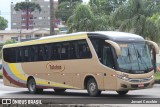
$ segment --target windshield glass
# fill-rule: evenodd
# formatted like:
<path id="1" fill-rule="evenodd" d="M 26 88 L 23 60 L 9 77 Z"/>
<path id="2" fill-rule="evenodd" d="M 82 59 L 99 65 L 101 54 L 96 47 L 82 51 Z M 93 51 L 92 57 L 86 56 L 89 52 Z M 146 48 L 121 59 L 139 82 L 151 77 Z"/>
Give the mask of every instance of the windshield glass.
<path id="1" fill-rule="evenodd" d="M 144 43 L 128 43 L 126 44 L 119 44 L 121 48 L 121 55 L 119 56 L 118 57 L 117 61 L 120 69 L 125 72 L 136 73 L 146 73 L 150 71 L 150 69 L 153 69 L 153 66 L 152 65 L 150 56 L 148 46 Z"/>

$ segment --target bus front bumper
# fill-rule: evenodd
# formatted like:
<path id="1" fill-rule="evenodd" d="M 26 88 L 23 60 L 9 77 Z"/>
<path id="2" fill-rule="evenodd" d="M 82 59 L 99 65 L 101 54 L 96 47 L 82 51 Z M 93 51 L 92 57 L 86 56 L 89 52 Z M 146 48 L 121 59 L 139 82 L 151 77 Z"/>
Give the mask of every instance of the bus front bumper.
<path id="1" fill-rule="evenodd" d="M 148 88 L 152 88 L 154 84 L 155 81 L 154 78 L 149 79 L 151 80 L 145 78 L 141 79 L 132 79 L 131 81 L 127 81 L 122 79 L 116 78 L 118 79 L 117 82 L 117 91 L 132 90 L 144 89 Z"/>

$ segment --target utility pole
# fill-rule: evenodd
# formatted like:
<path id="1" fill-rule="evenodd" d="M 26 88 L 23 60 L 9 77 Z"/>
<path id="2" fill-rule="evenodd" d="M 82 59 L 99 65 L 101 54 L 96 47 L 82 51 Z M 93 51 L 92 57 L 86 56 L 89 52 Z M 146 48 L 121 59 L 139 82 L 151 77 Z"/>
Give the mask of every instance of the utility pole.
<path id="1" fill-rule="evenodd" d="M 50 35 L 54 35 L 54 0 L 50 0 Z"/>
<path id="2" fill-rule="evenodd" d="M 27 15 L 26 20 L 27 22 L 26 25 L 28 31 L 29 25 L 29 5 L 28 4 L 29 0 L 26 0 L 27 4 L 26 17 Z"/>

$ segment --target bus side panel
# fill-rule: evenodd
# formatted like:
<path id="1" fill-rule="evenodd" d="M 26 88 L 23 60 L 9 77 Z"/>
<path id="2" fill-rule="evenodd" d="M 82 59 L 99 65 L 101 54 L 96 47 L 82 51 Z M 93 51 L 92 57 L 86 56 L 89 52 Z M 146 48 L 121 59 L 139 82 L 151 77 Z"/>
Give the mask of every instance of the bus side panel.
<path id="1" fill-rule="evenodd" d="M 26 80 L 27 77 L 23 76 L 25 75 L 19 72 L 16 72 L 20 70 L 15 69 L 16 64 L 13 64 L 7 63 L 3 61 L 3 81 L 4 85 L 8 86 L 19 87 L 26 87 L 26 82 L 27 78 Z M 23 81 L 22 79 L 23 77 Z"/>
<path id="2" fill-rule="evenodd" d="M 26 63 L 22 64 L 23 72 L 25 72 L 25 74 L 29 76 L 33 76 L 35 80 L 37 85 L 42 87 L 43 89 L 43 86 L 50 88 L 72 88 L 76 89 L 79 87 L 74 87 L 73 82 L 73 73 L 74 69 L 71 68 L 73 67 L 71 67 L 71 63 L 68 63 L 68 61 L 45 61 L 41 62 L 36 62 Z M 48 63 L 51 66 L 53 66 L 53 68 L 48 67 Z M 56 66 L 60 67 L 61 68 L 56 68 Z M 62 70 L 60 69 L 63 68 Z M 71 70 L 72 69 L 72 72 Z"/>

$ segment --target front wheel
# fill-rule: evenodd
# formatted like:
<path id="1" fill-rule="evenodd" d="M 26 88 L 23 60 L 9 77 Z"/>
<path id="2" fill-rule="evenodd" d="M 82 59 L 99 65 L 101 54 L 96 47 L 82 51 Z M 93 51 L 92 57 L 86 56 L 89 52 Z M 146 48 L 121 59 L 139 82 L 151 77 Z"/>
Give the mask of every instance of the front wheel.
<path id="1" fill-rule="evenodd" d="M 118 94 L 122 96 L 127 94 L 128 93 L 128 89 L 127 91 L 117 91 Z"/>
<path id="2" fill-rule="evenodd" d="M 43 89 L 40 89 L 36 88 L 36 83 L 34 79 L 32 78 L 30 79 L 29 80 L 27 84 L 27 88 L 28 86 L 29 93 L 33 94 L 38 93 L 42 93 L 43 91 Z"/>
<path id="3" fill-rule="evenodd" d="M 102 93 L 100 92 L 102 91 L 98 90 L 98 86 L 95 79 L 91 78 L 93 79 L 89 79 L 89 81 L 87 83 L 87 90 L 89 95 L 94 97 L 97 96 L 98 96 Z"/>

